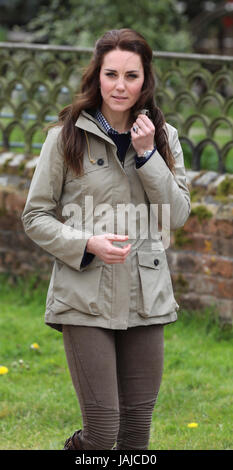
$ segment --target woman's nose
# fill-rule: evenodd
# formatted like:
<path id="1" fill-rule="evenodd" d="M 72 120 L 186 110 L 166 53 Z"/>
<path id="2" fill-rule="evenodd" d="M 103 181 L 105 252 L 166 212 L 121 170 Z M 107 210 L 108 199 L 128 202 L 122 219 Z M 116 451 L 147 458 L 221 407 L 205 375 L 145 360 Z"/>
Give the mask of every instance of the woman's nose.
<path id="1" fill-rule="evenodd" d="M 118 90 L 124 90 L 125 86 L 124 81 L 124 79 L 120 78 L 117 80 L 116 87 Z"/>

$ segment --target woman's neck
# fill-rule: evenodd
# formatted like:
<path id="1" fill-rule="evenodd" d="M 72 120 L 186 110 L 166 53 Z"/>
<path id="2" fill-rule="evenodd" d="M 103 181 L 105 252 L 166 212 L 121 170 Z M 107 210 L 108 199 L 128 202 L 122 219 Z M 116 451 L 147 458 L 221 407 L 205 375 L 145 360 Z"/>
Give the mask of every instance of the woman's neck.
<path id="1" fill-rule="evenodd" d="M 126 132 L 130 130 L 131 125 L 130 118 L 130 111 L 121 112 L 117 113 L 119 112 L 113 113 L 115 112 L 110 111 L 103 106 L 102 105 L 101 110 L 101 111 L 105 118 L 107 120 L 111 127 L 118 131 L 120 133 Z"/>

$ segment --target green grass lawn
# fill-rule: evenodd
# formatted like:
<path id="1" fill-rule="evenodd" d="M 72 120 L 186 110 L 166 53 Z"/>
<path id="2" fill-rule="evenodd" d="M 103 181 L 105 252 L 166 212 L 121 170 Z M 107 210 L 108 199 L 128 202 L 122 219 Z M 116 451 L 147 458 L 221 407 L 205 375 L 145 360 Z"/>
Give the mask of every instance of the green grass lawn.
<path id="1" fill-rule="evenodd" d="M 47 287 L 47 281 L 37 283 L 33 280 L 12 285 L 6 279 L 4 275 L 0 275 L 1 328 L 0 345 L 0 366 L 8 367 L 8 373 L 0 376 L 0 449 L 62 449 L 65 440 L 69 435 L 82 426 L 82 418 L 80 409 L 70 377 L 63 347 L 62 334 L 44 325 L 44 306 Z M 232 355 L 233 351 L 232 330 L 222 330 L 214 314 L 207 308 L 205 315 L 183 311 L 176 323 L 168 325 L 165 329 L 165 358 L 163 379 L 157 403 L 154 410 L 149 450 L 171 449 L 192 450 L 233 449 L 232 425 L 233 407 L 232 384 Z M 190 422 L 198 423 L 198 427 L 194 428 L 187 427 Z M 29 347 L 35 342 L 39 344 L 38 350 Z"/>

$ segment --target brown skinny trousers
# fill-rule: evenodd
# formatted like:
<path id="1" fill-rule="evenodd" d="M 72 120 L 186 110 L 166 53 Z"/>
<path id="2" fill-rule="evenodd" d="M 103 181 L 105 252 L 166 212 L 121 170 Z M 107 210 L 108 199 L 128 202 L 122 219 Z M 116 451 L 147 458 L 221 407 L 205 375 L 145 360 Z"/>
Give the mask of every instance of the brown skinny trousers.
<path id="1" fill-rule="evenodd" d="M 163 368 L 163 325 L 156 325 L 131 327 L 126 330 L 115 330 L 99 327 L 63 325 L 63 337 L 66 356 L 72 380 L 82 412 L 83 426 L 80 436 L 82 445 L 85 450 L 99 449 L 103 450 L 112 449 L 117 442 L 117 449 L 138 450 L 148 449 L 153 408 L 157 398 L 161 381 Z"/>

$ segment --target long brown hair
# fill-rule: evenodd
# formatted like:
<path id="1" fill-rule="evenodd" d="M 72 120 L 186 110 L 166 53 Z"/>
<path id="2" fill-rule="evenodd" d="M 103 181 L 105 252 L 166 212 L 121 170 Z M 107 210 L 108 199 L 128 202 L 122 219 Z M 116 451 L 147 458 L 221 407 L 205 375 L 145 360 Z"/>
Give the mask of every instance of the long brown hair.
<path id="1" fill-rule="evenodd" d="M 148 109 L 150 113 L 150 117 L 155 127 L 155 140 L 157 148 L 170 170 L 174 173 L 174 165 L 175 161 L 169 146 L 167 134 L 164 126 L 165 120 L 163 113 L 156 105 L 155 100 L 155 80 L 152 68 L 152 51 L 143 36 L 139 33 L 131 29 L 124 28 L 117 30 L 112 30 L 105 33 L 96 43 L 92 58 L 87 68 L 82 77 L 80 93 L 76 94 L 72 103 L 61 110 L 59 114 L 59 121 L 56 125 L 62 125 L 61 138 L 63 154 L 66 164 L 79 176 L 82 172 L 82 167 L 85 138 L 83 131 L 76 126 L 75 124 L 82 110 L 93 111 L 101 107 L 102 99 L 99 84 L 99 77 L 104 55 L 112 50 L 117 49 L 131 51 L 140 55 L 144 70 L 144 81 L 139 99 L 131 109 L 132 118 L 135 119 L 140 110 L 144 108 Z"/>

